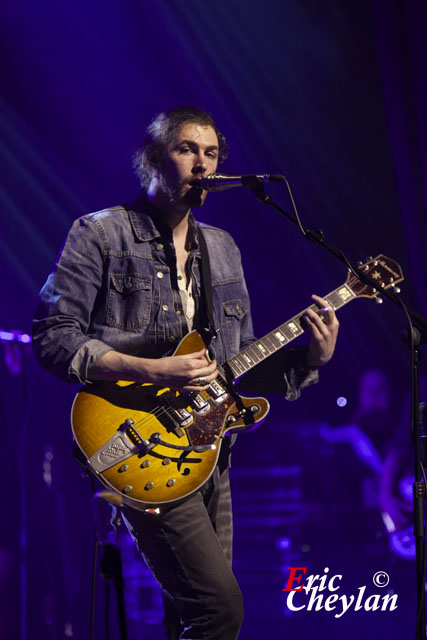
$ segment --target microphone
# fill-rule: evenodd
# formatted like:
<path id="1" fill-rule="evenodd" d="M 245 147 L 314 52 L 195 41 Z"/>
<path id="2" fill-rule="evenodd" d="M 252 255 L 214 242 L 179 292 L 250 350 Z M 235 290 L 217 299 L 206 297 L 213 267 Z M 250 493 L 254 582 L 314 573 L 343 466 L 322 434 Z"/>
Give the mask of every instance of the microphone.
<path id="1" fill-rule="evenodd" d="M 207 191 L 221 191 L 233 187 L 241 187 L 252 188 L 260 186 L 267 182 L 281 182 L 285 180 L 283 175 L 276 174 L 264 174 L 242 175 L 231 176 L 222 174 L 213 173 L 198 180 L 201 187 Z"/>

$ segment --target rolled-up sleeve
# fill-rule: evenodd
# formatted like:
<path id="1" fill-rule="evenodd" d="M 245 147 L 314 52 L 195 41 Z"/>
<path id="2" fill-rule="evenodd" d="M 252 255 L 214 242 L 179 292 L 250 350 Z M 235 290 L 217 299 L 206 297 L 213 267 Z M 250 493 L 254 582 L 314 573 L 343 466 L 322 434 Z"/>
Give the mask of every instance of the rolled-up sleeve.
<path id="1" fill-rule="evenodd" d="M 103 241 L 96 224 L 86 216 L 75 221 L 61 250 L 52 271 L 40 292 L 39 301 L 33 322 L 33 347 L 36 358 L 44 368 L 63 380 L 73 382 L 88 382 L 88 369 L 113 348 L 90 335 L 89 329 L 96 298 L 102 285 L 104 253 Z"/>
<path id="2" fill-rule="evenodd" d="M 300 346 L 292 348 L 280 350 L 258 365 L 240 380 L 237 386 L 238 391 L 254 394 L 284 394 L 287 400 L 293 401 L 299 398 L 302 389 L 318 382 L 319 376 L 318 369 L 309 368 L 306 364 L 306 357 L 308 346 Z"/>

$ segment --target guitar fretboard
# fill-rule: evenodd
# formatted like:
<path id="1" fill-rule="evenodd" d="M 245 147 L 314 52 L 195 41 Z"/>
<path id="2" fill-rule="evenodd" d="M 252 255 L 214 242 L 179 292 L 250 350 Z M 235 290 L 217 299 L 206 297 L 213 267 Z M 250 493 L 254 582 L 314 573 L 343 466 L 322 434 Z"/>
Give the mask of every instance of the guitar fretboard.
<path id="1" fill-rule="evenodd" d="M 313 304 L 263 337 L 244 349 L 237 355 L 231 358 L 226 364 L 231 370 L 235 379 L 244 374 L 259 363 L 301 335 L 304 331 L 302 320 L 308 309 L 319 312 L 317 305 Z M 352 300 L 357 296 L 347 284 L 343 284 L 326 296 L 323 297 L 333 309 L 337 310 Z M 220 374 L 222 378 L 227 379 L 223 367 L 218 368 Z"/>

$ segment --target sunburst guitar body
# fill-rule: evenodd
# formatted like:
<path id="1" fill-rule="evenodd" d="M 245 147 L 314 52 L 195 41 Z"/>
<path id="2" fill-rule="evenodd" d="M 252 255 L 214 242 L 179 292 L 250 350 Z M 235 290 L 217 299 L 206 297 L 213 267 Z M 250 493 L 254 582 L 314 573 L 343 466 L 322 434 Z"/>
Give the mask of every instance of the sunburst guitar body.
<path id="1" fill-rule="evenodd" d="M 225 383 L 217 381 L 206 391 L 187 394 L 154 385 L 120 381 L 96 383 L 85 388 L 76 396 L 72 410 L 72 427 L 76 442 L 87 458 L 88 465 L 104 486 L 119 492 L 126 504 L 141 509 L 179 500 L 202 486 L 211 475 L 216 465 L 224 436 L 231 432 L 244 431 L 259 425 L 269 411 L 269 402 L 264 398 L 237 397 L 239 409 L 234 398 L 227 392 Z M 174 355 L 181 355 L 201 350 L 205 345 L 200 335 L 195 330 L 182 339 Z"/>

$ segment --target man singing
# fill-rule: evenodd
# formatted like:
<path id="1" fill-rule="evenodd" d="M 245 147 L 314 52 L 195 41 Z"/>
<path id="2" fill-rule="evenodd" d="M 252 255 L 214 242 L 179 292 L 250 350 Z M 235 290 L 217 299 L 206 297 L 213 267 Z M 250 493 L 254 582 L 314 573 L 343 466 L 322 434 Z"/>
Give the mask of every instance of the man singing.
<path id="1" fill-rule="evenodd" d="M 227 155 L 227 143 L 209 114 L 188 106 L 159 114 L 149 126 L 142 146 L 135 157 L 135 167 L 143 189 L 137 201 L 84 216 L 75 221 L 54 267 L 42 289 L 34 323 L 33 344 L 37 358 L 46 369 L 65 380 L 89 384 L 99 380 L 143 382 L 187 392 L 206 390 L 218 374 L 217 368 L 254 340 L 249 300 L 237 246 L 226 231 L 196 222 L 191 210 L 202 206 L 207 195 L 199 180 L 214 172 Z M 159 506 L 159 513 L 124 507 L 124 516 L 129 529 L 145 559 L 163 589 L 167 638 L 232 640 L 238 637 L 243 615 L 241 592 L 232 571 L 232 521 L 228 469 L 230 438 L 225 437 L 215 470 L 202 487 L 181 501 Z M 308 309 L 306 321 L 312 335 L 309 347 L 279 351 L 240 381 L 256 393 L 283 392 L 289 400 L 297 398 L 301 389 L 317 380 L 317 368 L 332 359 L 339 325 L 333 310 L 319 296 L 313 296 L 320 314 Z M 172 355 L 179 342 L 193 328 L 202 334 L 209 349 L 209 360 L 205 349 L 184 355 Z M 210 279 L 204 277 L 203 260 L 210 262 Z"/>

